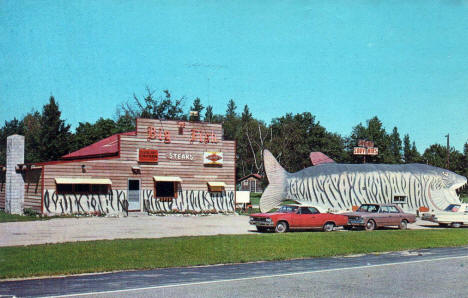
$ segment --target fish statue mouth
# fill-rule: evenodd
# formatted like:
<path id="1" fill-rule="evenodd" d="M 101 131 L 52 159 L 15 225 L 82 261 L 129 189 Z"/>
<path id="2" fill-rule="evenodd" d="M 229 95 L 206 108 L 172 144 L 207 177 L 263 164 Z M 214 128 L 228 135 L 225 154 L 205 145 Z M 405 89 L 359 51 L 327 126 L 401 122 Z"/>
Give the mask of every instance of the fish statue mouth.
<path id="1" fill-rule="evenodd" d="M 467 185 L 467 178 L 445 169 L 440 168 L 425 164 L 340 164 L 335 162 L 322 153 L 313 152 L 310 156 L 313 166 L 306 168 L 295 173 L 288 173 L 278 162 L 270 151 L 264 149 L 263 156 L 265 173 L 269 183 L 265 189 L 260 200 L 260 212 L 267 212 L 279 206 L 283 201 L 290 200 L 303 204 L 313 204 L 322 206 L 331 210 L 340 211 L 350 210 L 352 207 L 367 203 L 401 204 L 407 212 L 415 212 L 421 207 L 439 210 L 453 203 L 461 203 L 458 194 Z"/>

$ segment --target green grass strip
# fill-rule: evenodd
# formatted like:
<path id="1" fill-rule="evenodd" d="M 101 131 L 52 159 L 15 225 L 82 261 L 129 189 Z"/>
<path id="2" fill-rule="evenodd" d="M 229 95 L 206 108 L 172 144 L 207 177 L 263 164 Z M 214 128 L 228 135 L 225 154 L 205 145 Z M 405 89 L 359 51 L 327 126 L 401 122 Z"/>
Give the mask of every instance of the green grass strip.
<path id="1" fill-rule="evenodd" d="M 69 274 L 135 269 L 143 269 L 246 262 L 264 260 L 281 260 L 298 258 L 321 257 L 362 253 L 367 253 L 450 246 L 468 245 L 468 229 L 451 229 L 449 230 L 417 230 L 407 231 L 389 230 L 369 232 L 362 231 L 325 233 L 321 232 L 301 232 L 282 234 L 228 235 L 222 236 L 182 237 L 173 238 L 109 240 L 80 242 L 57 244 L 8 247 L 0 248 L 0 278 L 28 277 L 35 276 Z"/>
<path id="2" fill-rule="evenodd" d="M 0 211 L 0 223 L 3 222 L 9 222 L 28 221 L 32 221 L 48 219 L 49 218 L 24 215 L 9 214 L 4 212 L 5 211 Z"/>

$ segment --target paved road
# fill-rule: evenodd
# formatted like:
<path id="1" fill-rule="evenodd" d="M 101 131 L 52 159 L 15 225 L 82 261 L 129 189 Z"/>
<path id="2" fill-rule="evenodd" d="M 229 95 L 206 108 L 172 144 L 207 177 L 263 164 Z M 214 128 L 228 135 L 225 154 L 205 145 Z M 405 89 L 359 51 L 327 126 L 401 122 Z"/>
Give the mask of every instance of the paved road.
<path id="1" fill-rule="evenodd" d="M 123 272 L 58 278 L 4 282 L 0 283 L 0 295 L 33 296 L 47 296 L 70 295 L 115 297 L 120 296 L 144 297 L 151 296 L 176 297 L 298 297 L 338 296 L 357 297 L 369 296 L 376 297 L 466 297 L 468 293 L 468 247 L 429 249 L 415 251 L 365 255 L 350 257 L 321 258 L 274 262 L 263 262 L 242 264 Z"/>
<path id="2" fill-rule="evenodd" d="M 140 238 L 152 238 L 228 234 L 243 234 L 256 233 L 256 228 L 248 224 L 248 216 L 230 215 L 188 216 L 175 215 L 169 216 L 149 216 L 145 214 L 132 214 L 128 217 L 109 218 L 101 217 L 67 218 L 53 219 L 44 221 L 0 223 L 0 246 L 10 246 L 65 242 L 107 239 Z M 409 225 L 409 229 L 438 228 L 437 224 L 425 221 L 420 221 Z"/>

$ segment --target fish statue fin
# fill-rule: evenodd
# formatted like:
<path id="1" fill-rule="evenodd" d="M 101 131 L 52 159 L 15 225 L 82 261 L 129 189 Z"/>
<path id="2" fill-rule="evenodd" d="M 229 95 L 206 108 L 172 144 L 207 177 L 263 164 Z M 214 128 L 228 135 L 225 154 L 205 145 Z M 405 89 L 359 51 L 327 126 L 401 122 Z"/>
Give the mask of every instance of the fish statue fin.
<path id="1" fill-rule="evenodd" d="M 281 203 L 285 196 L 285 188 L 286 180 L 288 173 L 278 162 L 272 154 L 271 152 L 265 149 L 263 153 L 264 159 L 265 172 L 269 182 L 269 184 L 264 191 L 260 200 L 260 208 L 261 212 L 267 212 L 276 207 Z"/>
<path id="2" fill-rule="evenodd" d="M 335 163 L 335 161 L 323 153 L 321 152 L 311 152 L 310 154 L 310 158 L 312 165 L 316 166 L 317 165 L 327 163 Z"/>

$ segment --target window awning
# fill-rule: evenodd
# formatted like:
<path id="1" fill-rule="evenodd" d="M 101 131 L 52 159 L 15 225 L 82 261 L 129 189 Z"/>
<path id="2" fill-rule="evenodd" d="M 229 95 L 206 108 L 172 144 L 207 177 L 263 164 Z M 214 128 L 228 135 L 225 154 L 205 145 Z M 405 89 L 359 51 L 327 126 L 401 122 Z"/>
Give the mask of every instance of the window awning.
<path id="1" fill-rule="evenodd" d="M 110 179 L 100 178 L 55 178 L 55 183 L 58 184 L 91 184 L 108 185 L 112 185 L 112 181 Z"/>
<path id="2" fill-rule="evenodd" d="M 153 176 L 154 181 L 159 182 L 182 182 L 182 179 L 180 177 L 174 176 Z"/>
<path id="3" fill-rule="evenodd" d="M 208 182 L 208 185 L 211 187 L 221 187 L 225 188 L 226 186 L 227 185 L 223 182 Z"/>

